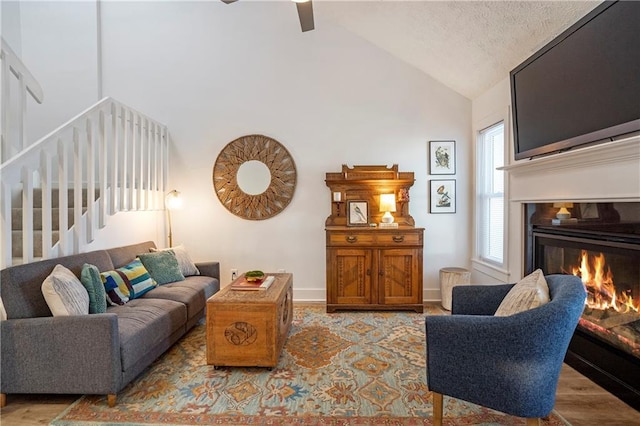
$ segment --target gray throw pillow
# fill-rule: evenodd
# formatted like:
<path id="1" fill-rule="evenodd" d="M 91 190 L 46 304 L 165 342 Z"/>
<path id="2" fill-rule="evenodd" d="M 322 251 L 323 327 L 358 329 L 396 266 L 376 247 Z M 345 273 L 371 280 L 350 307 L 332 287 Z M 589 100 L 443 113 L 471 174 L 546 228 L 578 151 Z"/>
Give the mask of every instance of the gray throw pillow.
<path id="1" fill-rule="evenodd" d="M 82 284 L 86 289 L 89 296 L 89 314 L 100 313 L 105 313 L 107 308 L 106 292 L 100 275 L 100 272 L 96 266 L 91 264 L 84 264 L 81 273 L 80 280 Z"/>
<path id="2" fill-rule="evenodd" d="M 181 271 L 177 260 L 174 254 L 168 251 L 160 251 L 156 252 L 139 254 L 138 257 L 153 279 L 160 285 L 184 280 L 185 278 Z"/>

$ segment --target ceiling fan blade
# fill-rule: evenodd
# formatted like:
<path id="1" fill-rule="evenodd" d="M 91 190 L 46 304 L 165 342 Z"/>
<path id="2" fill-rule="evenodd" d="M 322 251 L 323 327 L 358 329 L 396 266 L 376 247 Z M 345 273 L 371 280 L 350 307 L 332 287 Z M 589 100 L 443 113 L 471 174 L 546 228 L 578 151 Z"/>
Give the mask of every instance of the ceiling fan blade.
<path id="1" fill-rule="evenodd" d="M 296 2 L 296 5 L 299 17 L 302 32 L 313 30 L 314 28 L 313 8 L 311 0 L 307 2 Z"/>
<path id="2" fill-rule="evenodd" d="M 232 3 L 238 0 L 221 0 L 223 3 L 228 4 Z"/>

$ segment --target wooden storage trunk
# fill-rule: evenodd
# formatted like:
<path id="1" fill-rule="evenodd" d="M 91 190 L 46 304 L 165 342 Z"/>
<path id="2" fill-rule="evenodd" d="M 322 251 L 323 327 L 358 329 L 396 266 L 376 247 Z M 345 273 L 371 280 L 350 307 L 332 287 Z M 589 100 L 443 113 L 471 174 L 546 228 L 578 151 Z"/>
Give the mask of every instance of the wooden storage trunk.
<path id="1" fill-rule="evenodd" d="M 216 366 L 275 367 L 278 363 L 279 357 L 287 337 L 293 316 L 292 291 L 292 273 L 268 273 L 276 278 L 268 289 L 251 291 L 233 290 L 229 285 L 207 300 L 207 364 Z M 242 275 L 238 280 L 243 280 Z"/>

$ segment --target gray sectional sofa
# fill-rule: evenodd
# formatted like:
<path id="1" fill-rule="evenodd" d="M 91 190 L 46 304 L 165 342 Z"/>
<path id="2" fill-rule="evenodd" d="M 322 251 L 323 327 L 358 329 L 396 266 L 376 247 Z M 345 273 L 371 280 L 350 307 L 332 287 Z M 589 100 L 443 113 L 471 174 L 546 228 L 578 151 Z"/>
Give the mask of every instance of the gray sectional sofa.
<path id="1" fill-rule="evenodd" d="M 0 404 L 5 405 L 7 394 L 91 394 L 106 395 L 110 406 L 115 405 L 117 393 L 122 389 L 204 317 L 207 298 L 219 290 L 219 266 L 217 262 L 196 263 L 201 275 L 188 276 L 185 280 L 162 285 L 123 305 L 107 307 L 107 313 L 70 316 L 53 316 L 42 294 L 41 284 L 57 264 L 63 265 L 79 277 L 84 263 L 96 265 L 101 272 L 121 267 L 135 259 L 137 254 L 149 252 L 156 244 L 148 242 L 105 250 L 101 250 L 10 267 L 0 271 L 0 292 L 8 319 L 0 322 L 0 351 L 1 361 Z"/>

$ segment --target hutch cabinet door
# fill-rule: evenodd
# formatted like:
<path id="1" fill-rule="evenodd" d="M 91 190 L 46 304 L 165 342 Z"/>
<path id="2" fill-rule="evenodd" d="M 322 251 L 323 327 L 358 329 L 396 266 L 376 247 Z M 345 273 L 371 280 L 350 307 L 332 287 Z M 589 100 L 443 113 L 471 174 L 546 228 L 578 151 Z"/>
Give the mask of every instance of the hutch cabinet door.
<path id="1" fill-rule="evenodd" d="M 380 304 L 389 305 L 414 304 L 422 304 L 421 284 L 422 276 L 422 250 L 406 248 L 404 249 L 384 249 L 379 251 L 379 268 L 378 287 Z"/>
<path id="2" fill-rule="evenodd" d="M 372 257 L 370 249 L 348 249 L 335 248 L 327 250 L 327 272 L 328 276 L 327 297 L 328 304 L 352 305 L 360 305 L 372 303 L 371 279 L 372 267 Z"/>

